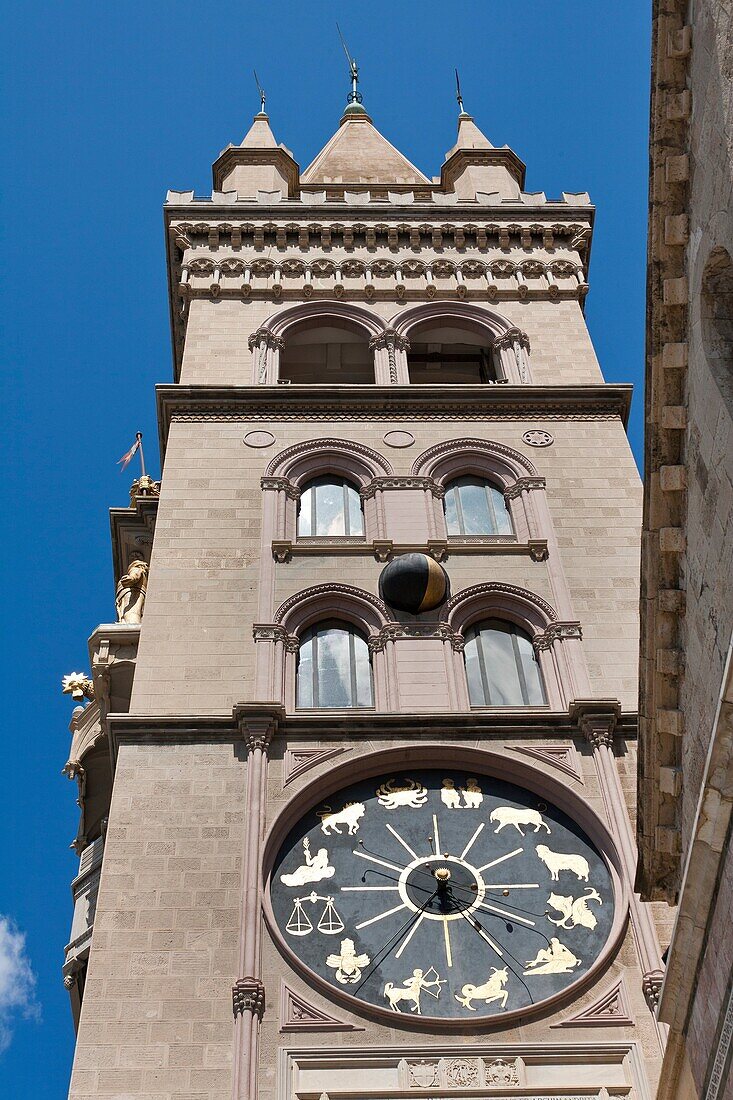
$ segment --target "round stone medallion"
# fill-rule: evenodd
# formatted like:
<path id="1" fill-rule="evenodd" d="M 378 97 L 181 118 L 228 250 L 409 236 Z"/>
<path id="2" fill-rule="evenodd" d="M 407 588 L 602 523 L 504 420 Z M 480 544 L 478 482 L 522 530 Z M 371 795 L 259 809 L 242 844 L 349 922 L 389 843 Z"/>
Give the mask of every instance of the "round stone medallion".
<path id="1" fill-rule="evenodd" d="M 415 441 L 413 434 L 406 430 L 393 430 L 386 433 L 383 438 L 384 443 L 389 446 L 395 448 L 406 448 L 412 446 Z"/>
<path id="2" fill-rule="evenodd" d="M 271 432 L 264 430 L 254 430 L 247 433 L 244 437 L 243 441 L 248 447 L 255 448 L 265 448 L 271 446 L 275 441 L 275 437 Z"/>
<path id="3" fill-rule="evenodd" d="M 554 441 L 554 437 L 548 432 L 544 430 L 529 430 L 523 434 L 522 439 L 528 445 L 536 447 L 546 447 L 552 445 Z"/>

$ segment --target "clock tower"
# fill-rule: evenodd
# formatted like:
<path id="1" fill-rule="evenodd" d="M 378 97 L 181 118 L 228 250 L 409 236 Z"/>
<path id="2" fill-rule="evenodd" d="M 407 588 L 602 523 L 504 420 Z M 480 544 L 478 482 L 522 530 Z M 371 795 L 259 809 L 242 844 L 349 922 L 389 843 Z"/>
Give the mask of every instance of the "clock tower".
<path id="1" fill-rule="evenodd" d="M 157 387 L 163 479 L 135 481 L 129 506 L 110 514 L 119 621 L 99 626 L 90 639 L 91 676 L 69 677 L 66 690 L 88 701 L 74 712 L 68 774 L 78 783 L 80 814 L 74 924 L 63 970 L 78 1031 L 71 1097 L 193 1097 L 199 1100 L 396 1100 L 411 1097 L 651 1097 L 666 1039 L 654 1011 L 663 972 L 654 911 L 633 895 L 640 484 L 625 433 L 631 387 L 604 383 L 583 318 L 594 213 L 588 194 L 528 192 L 520 156 L 490 142 L 461 103 L 456 138 L 437 176 L 427 177 L 380 133 L 362 103 L 352 64 L 353 89 L 338 128 L 306 169 L 276 140 L 263 106 L 241 144 L 228 146 L 214 162 L 211 195 L 170 190 L 164 207 L 175 381 Z"/>

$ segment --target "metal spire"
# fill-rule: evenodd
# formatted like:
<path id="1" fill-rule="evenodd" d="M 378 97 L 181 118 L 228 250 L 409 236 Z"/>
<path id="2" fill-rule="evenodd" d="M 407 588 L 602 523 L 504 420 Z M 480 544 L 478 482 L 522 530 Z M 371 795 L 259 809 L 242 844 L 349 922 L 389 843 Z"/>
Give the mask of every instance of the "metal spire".
<path id="1" fill-rule="evenodd" d="M 351 91 L 346 99 L 349 104 L 362 104 L 362 96 L 358 89 L 358 83 L 359 79 L 357 62 L 350 55 L 338 23 L 336 25 L 343 48 L 349 64 L 351 84 Z"/>
<path id="2" fill-rule="evenodd" d="M 258 91 L 260 97 L 261 105 L 260 113 L 265 114 L 266 95 L 260 83 L 255 69 L 253 72 Z"/>
<path id="3" fill-rule="evenodd" d="M 459 115 L 464 115 L 465 113 L 463 99 L 461 92 L 459 76 L 457 68 L 455 69 L 456 89 L 456 98 L 459 108 Z"/>

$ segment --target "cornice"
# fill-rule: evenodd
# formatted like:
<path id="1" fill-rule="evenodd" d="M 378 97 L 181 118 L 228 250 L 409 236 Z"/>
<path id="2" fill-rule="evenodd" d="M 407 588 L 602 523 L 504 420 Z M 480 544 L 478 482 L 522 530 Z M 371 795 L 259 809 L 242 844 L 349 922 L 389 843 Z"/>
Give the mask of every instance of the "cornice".
<path id="1" fill-rule="evenodd" d="M 283 737 L 289 740 L 344 739 L 346 727 L 350 735 L 367 742 L 372 738 L 418 740 L 427 736 L 446 741 L 471 739 L 492 741 L 504 738 L 535 740 L 546 735 L 550 741 L 560 734 L 577 735 L 577 723 L 566 711 L 551 711 L 546 708 L 503 708 L 499 710 L 481 709 L 460 712 L 408 713 L 345 710 L 319 711 L 284 714 L 279 703 L 250 704 L 248 710 L 259 708 L 278 717 L 276 739 Z M 241 726 L 231 713 L 220 715 L 150 715 L 112 714 L 107 717 L 113 766 L 121 744 L 160 744 L 231 743 L 244 741 Z M 629 738 L 636 736 L 637 716 L 635 711 L 625 711 L 618 720 L 617 733 Z"/>
<path id="2" fill-rule="evenodd" d="M 409 418 L 413 420 L 476 420 L 540 418 L 556 417 L 562 419 L 619 418 L 626 426 L 632 393 L 631 385 L 601 384 L 574 386 L 348 386 L 188 386 L 165 384 L 156 387 L 161 458 L 164 454 L 171 421 L 240 420 L 304 421 Z"/>

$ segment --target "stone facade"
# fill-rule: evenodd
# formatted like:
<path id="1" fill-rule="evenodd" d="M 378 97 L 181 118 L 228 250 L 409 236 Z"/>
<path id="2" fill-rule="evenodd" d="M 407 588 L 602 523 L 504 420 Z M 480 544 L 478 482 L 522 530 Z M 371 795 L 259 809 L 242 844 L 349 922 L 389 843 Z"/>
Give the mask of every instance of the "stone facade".
<path id="1" fill-rule="evenodd" d="M 658 1015 L 672 1027 L 659 1096 L 724 1096 L 731 1055 L 733 958 L 730 933 L 732 735 L 731 638 L 733 619 L 730 580 L 733 569 L 733 138 L 733 20 L 729 4 L 661 2 L 654 4 L 648 311 L 646 488 L 642 564 L 642 620 L 639 777 L 639 887 L 644 897 L 679 904 Z"/>
<path id="2" fill-rule="evenodd" d="M 90 646 L 94 699 L 74 717 L 71 769 L 85 816 L 77 846 L 95 845 L 93 903 L 77 913 L 66 976 L 79 1026 L 70 1096 L 272 1100 L 330 1096 L 395 1098 L 406 1094 L 514 1096 L 652 1097 L 667 1034 L 652 1012 L 663 969 L 654 917 L 633 893 L 640 485 L 623 427 L 631 391 L 604 383 L 582 316 L 593 209 L 586 194 L 556 200 L 522 192 L 524 167 L 511 149 L 494 149 L 465 113 L 438 182 L 430 182 L 379 134 L 354 102 L 334 138 L 303 174 L 260 114 L 242 145 L 229 147 L 215 162 L 212 199 L 172 191 L 165 207 L 176 381 L 157 390 L 164 467 L 160 486 L 111 517 L 117 582 L 133 556 L 150 565 L 142 624 L 99 627 Z M 336 988 L 329 992 L 274 926 L 268 890 L 276 849 L 296 816 L 357 779 L 407 767 L 460 767 L 520 785 L 569 814 L 602 854 L 614 891 L 613 930 L 586 975 L 528 1012 L 441 1022 L 370 1007 Z M 333 620 L 352 624 L 369 644 L 374 706 L 318 710 L 296 706 L 297 656 L 310 625 Z M 543 704 L 481 705 L 470 699 L 464 654 L 467 631 L 481 615 L 513 624 L 527 641 L 545 690 Z M 407 552 L 429 555 L 445 568 L 451 592 L 435 610 L 412 615 L 393 610 L 379 595 L 382 568 Z M 297 527 L 298 507 L 314 478 L 325 473 L 348 481 L 361 504 L 363 534 L 304 536 Z M 484 478 L 505 502 L 513 533 L 449 534 L 443 502 L 456 476 Z M 452 371 L 480 361 L 482 374 L 457 382 Z M 324 359 L 312 369 L 314 342 Z"/>

